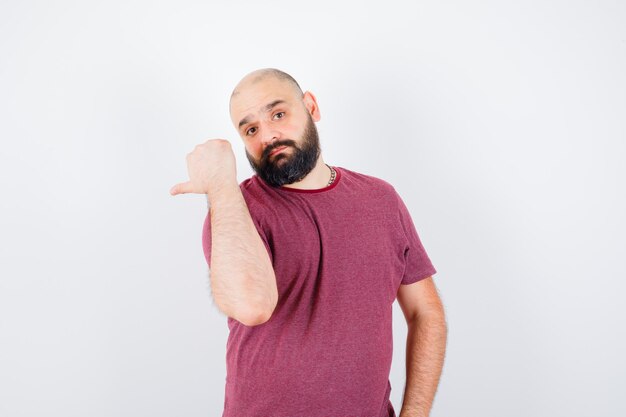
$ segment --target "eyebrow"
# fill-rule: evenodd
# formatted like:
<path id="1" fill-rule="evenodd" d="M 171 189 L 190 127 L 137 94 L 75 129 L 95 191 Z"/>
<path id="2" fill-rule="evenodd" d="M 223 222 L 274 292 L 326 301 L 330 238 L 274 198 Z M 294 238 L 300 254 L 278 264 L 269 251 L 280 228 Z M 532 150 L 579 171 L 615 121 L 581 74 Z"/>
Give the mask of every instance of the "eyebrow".
<path id="1" fill-rule="evenodd" d="M 274 107 L 280 104 L 286 103 L 285 102 L 285 100 L 279 99 L 278 99 L 264 106 L 262 109 L 264 112 L 268 112 Z M 248 123 L 249 123 L 252 116 L 251 115 L 247 115 L 239 122 L 238 127 L 239 128 Z"/>

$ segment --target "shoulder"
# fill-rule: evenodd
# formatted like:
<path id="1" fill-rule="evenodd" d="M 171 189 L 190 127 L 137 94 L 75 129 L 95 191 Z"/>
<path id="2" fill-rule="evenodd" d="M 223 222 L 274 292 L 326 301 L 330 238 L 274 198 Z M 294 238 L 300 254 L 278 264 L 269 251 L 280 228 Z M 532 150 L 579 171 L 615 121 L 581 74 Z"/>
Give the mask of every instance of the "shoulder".
<path id="1" fill-rule="evenodd" d="M 267 211 L 271 211 L 274 204 L 272 200 L 272 196 L 268 192 L 260 179 L 255 174 L 253 176 L 242 181 L 239 185 L 241 191 L 251 216 L 254 218 L 264 217 Z"/>
<path id="2" fill-rule="evenodd" d="M 350 186 L 356 189 L 361 189 L 380 197 L 395 197 L 396 191 L 392 184 L 381 178 L 371 175 L 355 171 L 342 167 L 337 167 L 342 170 L 342 180 L 346 182 L 346 185 Z"/>
<path id="3" fill-rule="evenodd" d="M 259 198 L 262 192 L 261 188 L 253 176 L 242 181 L 239 185 L 242 194 L 248 203 L 248 200 L 255 200 Z"/>

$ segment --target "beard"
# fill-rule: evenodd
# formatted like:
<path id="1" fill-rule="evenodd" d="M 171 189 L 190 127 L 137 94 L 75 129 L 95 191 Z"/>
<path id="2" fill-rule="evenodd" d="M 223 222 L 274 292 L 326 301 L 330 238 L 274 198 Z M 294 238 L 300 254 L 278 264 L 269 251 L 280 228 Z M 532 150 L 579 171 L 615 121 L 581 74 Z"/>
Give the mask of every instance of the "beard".
<path id="1" fill-rule="evenodd" d="M 315 166 L 321 151 L 317 129 L 310 115 L 308 115 L 308 121 L 305 130 L 301 139 L 301 147 L 298 146 L 294 140 L 286 139 L 274 142 L 265 149 L 262 154 L 258 163 L 254 159 L 246 149 L 246 156 L 251 166 L 258 176 L 262 179 L 269 185 L 273 187 L 279 187 L 285 184 L 291 184 L 299 181 L 308 175 Z M 292 149 L 291 153 L 286 149 L 270 158 L 269 154 L 277 148 L 282 146 L 291 147 Z"/>

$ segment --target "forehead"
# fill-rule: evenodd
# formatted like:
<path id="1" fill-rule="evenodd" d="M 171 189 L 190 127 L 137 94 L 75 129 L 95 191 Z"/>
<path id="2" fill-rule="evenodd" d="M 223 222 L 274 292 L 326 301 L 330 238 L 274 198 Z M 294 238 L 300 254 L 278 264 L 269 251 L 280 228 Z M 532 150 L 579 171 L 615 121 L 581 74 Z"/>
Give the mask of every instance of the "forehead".
<path id="1" fill-rule="evenodd" d="M 241 118 L 250 114 L 254 116 L 263 111 L 263 108 L 269 104 L 278 100 L 284 101 L 286 105 L 292 105 L 296 102 L 297 96 L 295 90 L 289 82 L 271 77 L 259 80 L 244 80 L 237 86 L 230 102 L 230 112 L 234 123 L 238 123 Z"/>

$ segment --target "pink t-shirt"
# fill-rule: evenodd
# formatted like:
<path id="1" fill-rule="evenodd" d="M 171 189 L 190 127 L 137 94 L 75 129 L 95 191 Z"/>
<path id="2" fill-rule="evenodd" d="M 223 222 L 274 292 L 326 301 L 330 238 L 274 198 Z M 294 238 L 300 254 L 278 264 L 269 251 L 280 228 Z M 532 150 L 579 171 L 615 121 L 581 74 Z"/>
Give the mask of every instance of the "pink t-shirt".
<path id="1" fill-rule="evenodd" d="M 272 188 L 256 175 L 243 181 L 240 187 L 254 223 L 268 251 L 277 279 L 278 303 L 270 319 L 261 325 L 247 326 L 228 316 L 227 369 L 223 417 L 396 417 L 389 398 L 391 387 L 389 379 L 393 350 L 392 327 L 392 305 L 401 284 L 411 284 L 437 273 L 420 241 L 405 204 L 392 186 L 384 180 L 336 166 L 337 176 L 330 186 L 314 190 L 297 190 L 284 187 Z M 202 237 L 204 254 L 210 268 L 211 233 L 209 212 L 205 218 Z"/>

